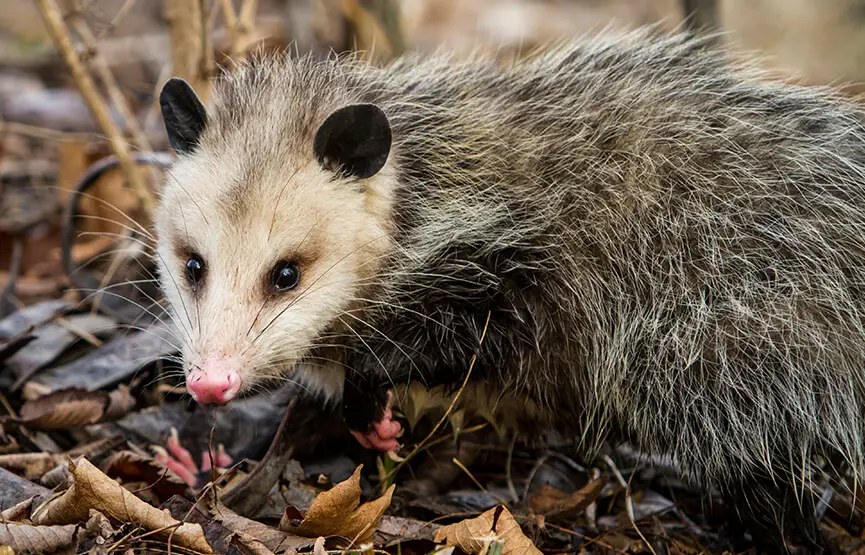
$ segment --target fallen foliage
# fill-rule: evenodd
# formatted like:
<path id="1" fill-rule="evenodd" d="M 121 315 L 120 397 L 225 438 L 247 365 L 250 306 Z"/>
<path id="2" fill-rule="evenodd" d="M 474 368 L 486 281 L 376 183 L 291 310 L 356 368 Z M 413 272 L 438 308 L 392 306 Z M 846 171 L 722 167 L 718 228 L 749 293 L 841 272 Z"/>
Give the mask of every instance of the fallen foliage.
<path id="1" fill-rule="evenodd" d="M 102 513 L 115 523 L 130 523 L 139 525 L 165 539 L 171 539 L 179 545 L 191 548 L 201 553 L 212 553 L 199 525 L 184 523 L 176 520 L 141 500 L 99 470 L 83 457 L 77 461 L 69 461 L 69 469 L 74 480 L 70 488 L 62 494 L 50 500 L 36 510 L 30 519 L 37 525 L 76 524 L 86 519 L 91 509 Z"/>
<path id="2" fill-rule="evenodd" d="M 349 479 L 336 485 L 331 489 L 315 498 L 308 510 L 304 513 L 293 507 L 287 508 L 279 526 L 281 530 L 305 537 L 316 537 L 341 536 L 351 540 L 351 545 L 363 545 L 370 541 L 385 510 L 389 507 L 395 486 L 391 485 L 380 498 L 360 505 L 361 492 L 360 479 L 361 464 L 354 472 Z"/>

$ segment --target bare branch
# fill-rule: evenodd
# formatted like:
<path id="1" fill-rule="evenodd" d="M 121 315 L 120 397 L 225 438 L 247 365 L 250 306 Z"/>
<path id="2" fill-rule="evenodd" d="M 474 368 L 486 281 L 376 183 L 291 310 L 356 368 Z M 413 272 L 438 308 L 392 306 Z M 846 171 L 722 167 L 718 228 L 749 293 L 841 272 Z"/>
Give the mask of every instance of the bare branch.
<path id="1" fill-rule="evenodd" d="M 148 215 L 152 214 L 153 206 L 153 196 L 146 184 L 143 175 L 134 164 L 127 144 L 120 131 L 112 120 L 105 102 L 97 91 L 92 78 L 84 66 L 74 46 L 58 6 L 54 0 L 37 0 L 38 7 L 51 37 L 71 71 L 74 80 L 84 100 L 98 124 L 109 140 L 113 152 L 117 158 L 132 189 L 138 197 L 143 209 Z"/>

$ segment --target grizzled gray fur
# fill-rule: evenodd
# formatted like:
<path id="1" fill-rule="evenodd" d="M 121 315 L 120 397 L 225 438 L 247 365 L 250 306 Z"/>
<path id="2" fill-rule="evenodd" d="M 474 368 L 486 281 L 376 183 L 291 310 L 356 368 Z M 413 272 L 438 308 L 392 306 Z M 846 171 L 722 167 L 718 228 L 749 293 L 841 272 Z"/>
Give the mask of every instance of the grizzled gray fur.
<path id="1" fill-rule="evenodd" d="M 540 424 L 572 432 L 590 452 L 606 439 L 627 440 L 646 453 L 671 455 L 688 475 L 750 500 L 758 524 L 801 522 L 812 533 L 808 499 L 817 454 L 862 472 L 865 443 L 865 121 L 860 106 L 831 91 L 774 82 L 695 38 L 640 32 L 561 45 L 506 68 L 487 60 L 455 61 L 443 55 L 407 57 L 382 70 L 350 59 L 256 58 L 217 84 L 204 129 L 183 155 L 176 176 L 188 194 L 201 200 L 194 176 L 208 175 L 207 221 L 188 228 L 186 234 L 214 234 L 213 226 L 228 226 L 241 238 L 254 218 L 269 220 L 257 199 L 287 190 L 292 200 L 265 203 L 277 222 L 300 221 L 293 245 L 315 224 L 304 212 L 327 201 L 332 186 L 382 208 L 358 214 L 343 201 L 331 203 L 336 222 L 377 219 L 383 245 L 374 255 L 334 270 L 347 276 L 328 290 L 351 289 L 344 302 L 333 300 L 327 316 L 304 326 L 316 334 L 288 353 L 278 346 L 292 338 L 267 322 L 291 321 L 294 310 L 314 312 L 332 301 L 310 300 L 317 282 L 305 282 L 281 301 L 238 291 L 233 303 L 254 305 L 249 315 L 215 329 L 237 352 L 250 347 L 240 339 L 252 327 L 261 332 L 240 372 L 249 388 L 278 373 L 317 384 L 317 371 L 345 382 L 345 409 L 348 426 L 364 432 L 382 414 L 385 389 L 408 382 L 460 386 L 473 353 L 480 349 L 472 379 L 531 406 Z M 392 137 L 385 166 L 372 178 L 340 171 L 341 153 L 316 158 L 314 135 L 330 113 L 349 104 L 375 104 L 386 116 Z M 266 275 L 275 259 L 247 236 L 242 241 L 252 254 L 202 252 L 203 259 L 233 256 L 219 264 L 242 274 Z M 183 227 L 174 208 L 186 195 L 169 181 L 161 219 L 163 252 L 184 252 Z M 166 280 L 176 319 L 207 297 L 211 281 L 196 296 Z M 200 336 L 189 319 L 177 330 L 192 353 Z M 183 254 L 162 269 L 183 283 Z M 312 167 L 325 178 L 310 193 L 310 177 L 292 177 Z M 257 322 L 250 315 L 272 302 L 272 317 Z M 302 272 L 315 272 L 315 252 L 300 262 Z M 338 397 L 342 387 L 319 387 Z M 197 211 L 187 200 L 185 218 Z"/>

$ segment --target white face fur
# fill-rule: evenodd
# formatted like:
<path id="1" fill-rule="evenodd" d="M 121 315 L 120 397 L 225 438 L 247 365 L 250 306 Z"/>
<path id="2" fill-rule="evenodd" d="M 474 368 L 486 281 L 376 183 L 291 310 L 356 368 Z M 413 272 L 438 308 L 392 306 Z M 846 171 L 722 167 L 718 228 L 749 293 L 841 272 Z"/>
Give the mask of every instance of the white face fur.
<path id="1" fill-rule="evenodd" d="M 250 171 L 242 149 L 225 140 L 216 148 L 184 142 L 183 129 L 172 138 L 172 119 L 162 101 L 172 145 L 182 153 L 166 182 L 156 216 L 158 264 L 161 283 L 181 346 L 186 374 L 210 368 L 215 361 L 236 369 L 241 381 L 239 395 L 272 380 L 293 379 L 330 396 L 340 394 L 344 377 L 342 366 L 311 360 L 298 364 L 317 342 L 328 343 L 327 334 L 339 333 L 341 318 L 353 323 L 345 313 L 357 307 L 365 285 L 373 279 L 390 247 L 389 236 L 392 171 L 387 163 L 370 177 L 344 176 L 327 169 L 331 160 L 321 162 L 313 151 L 294 153 Z M 187 93 L 182 88 L 173 95 Z"/>

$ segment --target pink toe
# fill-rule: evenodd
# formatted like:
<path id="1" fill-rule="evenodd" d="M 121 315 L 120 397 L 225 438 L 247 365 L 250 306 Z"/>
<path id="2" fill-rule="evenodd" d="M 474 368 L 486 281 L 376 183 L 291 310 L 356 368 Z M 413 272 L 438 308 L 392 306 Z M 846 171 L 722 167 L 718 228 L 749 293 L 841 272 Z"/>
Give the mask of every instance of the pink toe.
<path id="1" fill-rule="evenodd" d="M 382 438 L 376 435 L 374 435 L 369 438 L 372 445 L 376 450 L 383 452 L 395 452 L 399 450 L 400 446 L 399 442 L 394 438 L 386 439 Z"/>
<path id="2" fill-rule="evenodd" d="M 401 430 L 401 426 L 398 421 L 388 420 L 382 420 L 374 424 L 374 429 L 377 435 L 382 439 L 387 439 L 387 440 L 396 438 L 399 434 Z"/>
<path id="3" fill-rule="evenodd" d="M 181 446 L 176 429 L 172 428 L 167 443 L 167 447 L 172 457 L 185 466 L 192 473 L 197 472 L 197 467 L 190 452 Z"/>
<path id="4" fill-rule="evenodd" d="M 213 468 L 212 461 L 211 453 L 208 449 L 202 452 L 202 461 L 201 470 L 204 472 L 208 472 Z"/>
<path id="5" fill-rule="evenodd" d="M 219 444 L 216 455 L 216 459 L 218 467 L 223 468 L 230 467 L 233 463 L 231 456 L 227 454 L 223 445 Z"/>
<path id="6" fill-rule="evenodd" d="M 193 472 L 192 472 L 182 463 L 166 454 L 161 453 L 157 453 L 155 460 L 161 463 L 182 480 L 191 487 L 195 487 L 196 480 Z"/>

